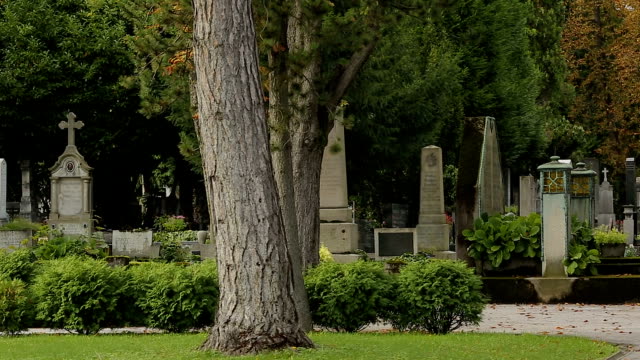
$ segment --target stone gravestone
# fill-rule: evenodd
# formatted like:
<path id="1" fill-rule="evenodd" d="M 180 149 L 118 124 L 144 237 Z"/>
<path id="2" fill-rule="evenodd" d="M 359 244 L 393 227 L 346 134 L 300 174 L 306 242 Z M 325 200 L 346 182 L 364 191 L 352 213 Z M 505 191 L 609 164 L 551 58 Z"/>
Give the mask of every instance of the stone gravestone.
<path id="1" fill-rule="evenodd" d="M 0 225 L 8 221 L 9 217 L 7 213 L 7 164 L 4 159 L 0 158 Z"/>
<path id="2" fill-rule="evenodd" d="M 473 229 L 473 221 L 483 213 L 493 214 L 500 213 L 504 210 L 504 189 L 500 156 L 495 119 L 491 117 L 473 117 L 465 119 L 462 141 L 460 151 L 456 192 L 456 250 L 458 259 L 465 259 L 471 263 L 466 251 L 467 245 L 462 233 L 466 229 Z"/>
<path id="3" fill-rule="evenodd" d="M 49 224 L 53 227 L 59 229 L 66 235 L 90 235 L 92 231 L 92 185 L 91 168 L 86 162 L 75 146 L 75 130 L 83 127 L 84 123 L 80 121 L 75 121 L 76 115 L 70 112 L 67 117 L 68 121 L 59 122 L 59 128 L 68 130 L 68 145 L 53 167 L 50 168 L 51 174 L 51 209 L 49 217 Z"/>
<path id="4" fill-rule="evenodd" d="M 519 216 L 527 216 L 532 213 L 537 212 L 538 190 L 538 185 L 534 176 L 529 175 L 527 176 L 520 176 L 519 181 Z"/>
<path id="5" fill-rule="evenodd" d="M 636 227 L 637 216 L 636 212 L 637 200 L 635 180 L 636 178 L 636 173 L 635 158 L 627 158 L 625 163 L 626 167 L 625 175 L 625 194 L 626 192 L 624 207 L 625 218 L 624 221 L 624 231 L 628 238 L 632 243 L 637 232 L 635 227 Z"/>
<path id="6" fill-rule="evenodd" d="M 608 182 L 607 175 L 608 171 L 605 167 L 602 171 L 603 175 L 603 182 L 600 184 L 598 200 L 596 214 L 597 212 L 597 225 L 599 226 L 603 225 L 610 228 L 615 224 L 615 215 L 613 205 L 613 190 L 612 185 Z"/>
<path id="7" fill-rule="evenodd" d="M 37 221 L 36 211 L 36 207 L 34 203 L 34 200 L 31 195 L 31 183 L 30 160 L 24 160 L 20 162 L 22 181 L 22 194 L 20 204 L 20 217 L 33 221 Z"/>
<path id="8" fill-rule="evenodd" d="M 416 227 L 417 237 L 417 245 L 418 251 L 434 251 L 435 257 L 455 258 L 455 253 L 449 251 L 449 246 L 450 226 L 446 221 L 444 202 L 442 155 L 442 149 L 436 146 L 427 146 L 422 149 L 421 160 L 420 203 L 420 210 L 418 224 Z"/>
<path id="9" fill-rule="evenodd" d="M 582 161 L 587 164 L 587 168 L 592 170 L 597 174 L 595 180 L 595 199 L 596 213 L 594 214 L 597 219 L 597 207 L 599 203 L 599 189 L 601 181 L 600 182 L 599 177 L 601 173 L 600 165 L 600 161 L 596 158 L 586 158 Z"/>
<path id="10" fill-rule="evenodd" d="M 344 133 L 344 126 L 339 116 L 334 123 L 334 127 L 329 134 L 327 145 L 324 150 L 320 181 L 320 241 L 333 253 L 347 253 L 357 250 L 359 237 L 357 224 L 353 223 L 352 210 L 348 208 L 346 164 Z"/>

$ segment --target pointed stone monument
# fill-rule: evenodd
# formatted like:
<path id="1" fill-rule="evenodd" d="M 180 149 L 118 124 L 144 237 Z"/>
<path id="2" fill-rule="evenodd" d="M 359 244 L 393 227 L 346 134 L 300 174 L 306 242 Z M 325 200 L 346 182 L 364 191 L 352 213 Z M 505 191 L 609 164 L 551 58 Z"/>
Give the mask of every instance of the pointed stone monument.
<path id="1" fill-rule="evenodd" d="M 612 186 L 608 181 L 607 176 L 608 170 L 605 168 L 601 171 L 604 175 L 604 179 L 600 186 L 599 191 L 598 203 L 597 210 L 597 226 L 602 226 L 603 225 L 610 229 L 615 223 L 615 216 L 613 202 L 613 190 Z"/>
<path id="2" fill-rule="evenodd" d="M 358 226 L 353 221 L 352 211 L 348 206 L 344 126 L 342 122 L 342 117 L 338 116 L 335 121 L 333 129 L 329 133 L 327 145 L 324 150 L 320 181 L 320 241 L 333 253 L 350 253 L 358 249 Z"/>
<path id="3" fill-rule="evenodd" d="M 54 228 L 59 229 L 66 235 L 90 235 L 92 231 L 92 183 L 91 168 L 86 162 L 75 146 L 75 130 L 83 127 L 84 123 L 76 120 L 75 114 L 70 112 L 67 116 L 67 121 L 59 122 L 59 128 L 68 130 L 68 144 L 63 153 L 58 159 L 54 166 L 50 168 L 51 174 L 51 208 L 49 218 L 49 224 Z"/>

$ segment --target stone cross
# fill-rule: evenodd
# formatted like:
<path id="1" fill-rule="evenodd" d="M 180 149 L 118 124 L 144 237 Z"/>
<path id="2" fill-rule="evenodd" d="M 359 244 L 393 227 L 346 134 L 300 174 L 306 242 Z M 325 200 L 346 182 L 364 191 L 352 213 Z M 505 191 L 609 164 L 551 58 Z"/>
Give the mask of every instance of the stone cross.
<path id="1" fill-rule="evenodd" d="M 602 171 L 602 172 L 604 175 L 604 181 L 602 182 L 607 182 L 607 173 L 609 172 L 605 167 Z"/>
<path id="2" fill-rule="evenodd" d="M 81 121 L 75 121 L 76 115 L 72 112 L 68 112 L 67 117 L 68 121 L 63 121 L 59 123 L 60 129 L 68 128 L 68 146 L 75 146 L 75 129 L 81 129 L 85 124 Z"/>

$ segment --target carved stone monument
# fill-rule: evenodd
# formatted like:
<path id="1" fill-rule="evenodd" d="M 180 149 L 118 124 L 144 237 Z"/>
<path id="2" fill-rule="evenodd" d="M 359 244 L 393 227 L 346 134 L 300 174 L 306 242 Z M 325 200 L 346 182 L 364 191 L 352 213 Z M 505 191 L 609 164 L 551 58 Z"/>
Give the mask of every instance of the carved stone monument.
<path id="1" fill-rule="evenodd" d="M 7 164 L 4 159 L 0 158 L 0 225 L 8 221 L 9 217 L 7 213 Z"/>
<path id="2" fill-rule="evenodd" d="M 80 121 L 75 121 L 76 115 L 70 112 L 67 117 L 68 121 L 59 122 L 59 128 L 68 130 L 68 145 L 53 167 L 50 168 L 51 174 L 51 209 L 49 217 L 49 223 L 52 227 L 62 230 L 65 235 L 90 235 L 92 231 L 92 185 L 91 168 L 86 162 L 75 146 L 75 130 L 83 127 L 84 123 Z"/>
<path id="3" fill-rule="evenodd" d="M 615 216 L 613 202 L 613 190 L 612 185 L 608 182 L 607 175 L 608 171 L 605 167 L 602 171 L 603 175 L 604 173 L 603 181 L 600 185 L 599 189 L 599 193 L 597 209 L 597 225 L 599 226 L 603 225 L 610 228 L 614 225 L 615 221 Z"/>
<path id="4" fill-rule="evenodd" d="M 328 143 L 324 150 L 320 181 L 320 241 L 333 253 L 345 253 L 357 250 L 359 237 L 357 224 L 353 223 L 352 210 L 348 208 L 347 185 L 346 165 L 344 131 L 344 127 L 340 117 L 335 120 L 334 126 L 328 137 Z"/>
<path id="5" fill-rule="evenodd" d="M 419 220 L 416 229 L 418 242 L 417 247 L 419 251 L 432 250 L 437 257 L 455 258 L 455 253 L 449 251 L 449 244 L 450 226 L 446 221 L 446 217 L 444 205 L 444 199 L 442 163 L 442 149 L 436 146 L 427 146 L 422 149 L 421 158 L 420 207 Z"/>
<path id="6" fill-rule="evenodd" d="M 27 219 L 31 221 L 37 221 L 37 207 L 35 203 L 34 199 L 31 195 L 31 181 L 30 160 L 24 160 L 20 162 L 22 181 L 22 194 L 20 204 L 20 217 Z"/>

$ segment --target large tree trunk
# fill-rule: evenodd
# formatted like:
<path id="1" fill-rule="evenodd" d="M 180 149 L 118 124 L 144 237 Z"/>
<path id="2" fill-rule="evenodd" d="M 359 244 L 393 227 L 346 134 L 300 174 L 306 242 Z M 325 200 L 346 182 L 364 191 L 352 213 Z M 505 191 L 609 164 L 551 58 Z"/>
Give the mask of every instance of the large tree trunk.
<path id="1" fill-rule="evenodd" d="M 269 64 L 270 70 L 268 78 L 269 82 L 269 125 L 271 152 L 275 178 L 278 188 L 280 204 L 283 216 L 289 252 L 292 262 L 294 282 L 294 295 L 302 329 L 307 332 L 312 330 L 312 321 L 303 276 L 301 246 L 298 234 L 298 226 L 294 193 L 294 182 L 291 151 L 289 100 L 288 91 L 286 55 L 286 47 L 287 15 L 281 12 L 272 14 L 273 21 L 279 21 L 280 27 L 276 34 L 278 39 L 276 45 L 272 47 L 269 57 Z"/>
<path id="2" fill-rule="evenodd" d="M 305 16 L 301 0 L 296 0 L 292 9 L 292 14 L 289 20 L 287 38 L 290 53 L 294 56 L 306 56 L 307 60 L 301 68 L 290 69 L 291 115 L 291 131 L 294 186 L 297 219 L 302 252 L 302 265 L 304 269 L 319 263 L 319 231 L 320 227 L 319 212 L 319 204 L 320 173 L 324 146 L 326 142 L 326 133 L 327 123 L 321 124 L 318 117 L 318 90 L 315 83 L 320 75 L 320 54 L 315 47 L 313 34 L 319 34 L 321 25 L 320 19 Z"/>
<path id="3" fill-rule="evenodd" d="M 301 328 L 293 294 L 293 269 L 288 250 L 269 149 L 263 98 L 258 71 L 258 60 L 250 0 L 194 0 L 194 56 L 197 75 L 197 87 L 202 157 L 207 176 L 211 178 L 213 213 L 212 225 L 216 226 L 220 299 L 216 322 L 202 348 L 213 349 L 230 354 L 243 354 L 293 346 L 309 347 L 313 345 Z"/>

